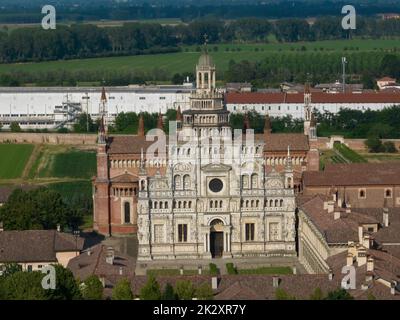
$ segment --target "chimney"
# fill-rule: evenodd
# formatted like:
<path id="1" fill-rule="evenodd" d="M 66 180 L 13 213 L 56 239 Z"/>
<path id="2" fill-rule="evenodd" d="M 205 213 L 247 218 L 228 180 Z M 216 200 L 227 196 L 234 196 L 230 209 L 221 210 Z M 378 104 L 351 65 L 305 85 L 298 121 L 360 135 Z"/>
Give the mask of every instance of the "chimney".
<path id="1" fill-rule="evenodd" d="M 297 270 L 296 266 L 293 266 L 292 271 L 293 269 L 293 274 L 297 275 L 295 274 L 297 274 Z"/>
<path id="2" fill-rule="evenodd" d="M 359 267 L 365 265 L 367 262 L 367 258 L 366 249 L 364 248 L 360 248 L 357 253 L 357 264 Z"/>
<path id="3" fill-rule="evenodd" d="M 363 242 L 363 227 L 361 224 L 358 228 L 358 236 L 359 244 L 362 244 Z"/>
<path id="4" fill-rule="evenodd" d="M 334 214 L 334 220 L 336 220 L 340 219 L 341 215 L 340 211 L 338 210 L 339 211 L 335 211 Z"/>
<path id="5" fill-rule="evenodd" d="M 211 282 L 212 290 L 217 290 L 218 288 L 218 278 L 216 277 L 212 277 Z"/>
<path id="6" fill-rule="evenodd" d="M 332 201 L 328 201 L 327 203 L 327 207 L 328 213 L 330 213 L 334 212 L 334 208 L 335 202 L 331 200 Z"/>
<path id="7" fill-rule="evenodd" d="M 368 257 L 367 262 L 367 271 L 369 272 L 373 272 L 374 270 L 374 261 L 373 257 Z"/>
<path id="8" fill-rule="evenodd" d="M 114 261 L 114 249 L 112 247 L 108 247 L 106 255 L 106 263 L 113 265 Z"/>
<path id="9" fill-rule="evenodd" d="M 105 279 L 102 275 L 102 277 L 100 277 L 100 280 L 102 284 L 103 288 L 105 288 Z"/>
<path id="10" fill-rule="evenodd" d="M 392 281 L 391 284 L 390 289 L 391 287 L 390 291 L 391 295 L 395 295 L 396 293 L 396 285 L 397 285 L 396 281 Z"/>
<path id="11" fill-rule="evenodd" d="M 184 273 L 184 268 L 182 265 L 180 268 L 180 275 L 183 275 Z"/>
<path id="12" fill-rule="evenodd" d="M 4 231 L 3 222 L 0 222 L 0 232 L 3 232 Z"/>
<path id="13" fill-rule="evenodd" d="M 273 280 L 273 287 L 275 288 L 279 287 L 280 279 L 279 277 L 274 276 L 272 280 Z"/>
<path id="14" fill-rule="evenodd" d="M 346 213 L 351 213 L 351 204 L 346 204 Z"/>
<path id="15" fill-rule="evenodd" d="M 346 265 L 348 266 L 352 266 L 353 264 L 354 258 L 353 260 L 353 255 L 350 253 L 348 253 L 346 259 Z"/>
<path id="16" fill-rule="evenodd" d="M 389 215 L 388 208 L 383 208 L 383 223 L 384 227 L 388 227 L 389 225 Z"/>
<path id="17" fill-rule="evenodd" d="M 91 256 L 91 251 L 92 250 L 88 249 L 87 254 L 89 256 Z"/>
<path id="18" fill-rule="evenodd" d="M 363 240 L 362 244 L 365 248 L 370 249 L 370 243 L 371 243 L 370 239 L 370 235 L 367 234 L 363 236 Z"/>
<path id="19" fill-rule="evenodd" d="M 57 232 L 61 232 L 61 228 L 60 224 L 57 224 Z"/>
<path id="20" fill-rule="evenodd" d="M 198 267 L 198 274 L 201 275 L 202 273 L 202 267 L 200 264 Z"/>
<path id="21" fill-rule="evenodd" d="M 329 281 L 332 281 L 333 279 L 333 273 L 332 269 L 329 269 L 328 277 Z"/>
<path id="22" fill-rule="evenodd" d="M 121 266 L 119 269 L 119 275 L 123 275 L 123 269 Z"/>

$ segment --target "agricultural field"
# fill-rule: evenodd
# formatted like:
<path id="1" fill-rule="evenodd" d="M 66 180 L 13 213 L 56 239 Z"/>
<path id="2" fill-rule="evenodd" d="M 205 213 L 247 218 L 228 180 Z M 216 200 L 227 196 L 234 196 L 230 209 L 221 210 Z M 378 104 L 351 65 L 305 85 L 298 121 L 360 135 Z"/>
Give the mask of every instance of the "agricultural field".
<path id="1" fill-rule="evenodd" d="M 80 149 L 69 146 L 41 145 L 15 144 L 0 144 L 0 185 L 28 185 L 31 187 L 36 187 L 44 186 L 56 191 L 62 196 L 64 202 L 83 213 L 84 219 L 81 229 L 89 229 L 92 225 L 92 185 L 90 180 L 96 171 L 96 154 L 94 150 Z"/>
<path id="2" fill-rule="evenodd" d="M 66 60 L 32 63 L 0 64 L 0 73 L 11 72 L 25 72 L 29 73 L 53 71 L 67 70 L 71 72 L 84 71 L 98 71 L 100 66 L 103 71 L 115 71 L 122 70 L 139 71 L 164 70 L 172 74 L 186 72 L 192 72 L 195 65 L 200 54 L 199 50 L 199 46 L 183 46 L 181 52 L 160 54 L 83 59 L 73 60 Z M 272 54 L 296 54 L 319 53 L 324 54 L 335 53 L 372 52 L 389 51 L 395 49 L 400 50 L 400 42 L 397 40 L 363 40 L 355 39 L 353 40 L 341 40 L 306 42 L 290 43 L 278 43 L 274 41 L 264 44 L 219 44 L 217 45 L 209 44 L 209 49 L 213 56 L 214 61 L 220 71 L 227 70 L 230 60 L 241 61 L 241 60 L 258 61 Z"/>
<path id="3" fill-rule="evenodd" d="M 20 178 L 22 175 L 26 165 L 33 151 L 34 146 L 30 144 L 0 144 L 0 179 L 13 179 Z"/>
<path id="4" fill-rule="evenodd" d="M 89 179 L 95 174 L 96 168 L 96 152 L 86 152 L 74 150 L 69 150 L 65 152 L 53 153 L 49 153 L 45 160 L 46 161 L 43 165 L 38 173 L 39 178 L 51 177 L 55 177 L 60 178 L 64 177 L 85 179 Z"/>

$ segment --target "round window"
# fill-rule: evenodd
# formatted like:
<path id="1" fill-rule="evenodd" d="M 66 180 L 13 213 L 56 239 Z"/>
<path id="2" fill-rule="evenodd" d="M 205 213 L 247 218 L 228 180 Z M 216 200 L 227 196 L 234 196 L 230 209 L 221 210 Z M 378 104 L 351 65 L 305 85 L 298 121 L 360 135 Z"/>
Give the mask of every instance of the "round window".
<path id="1" fill-rule="evenodd" d="M 223 183 L 220 179 L 214 178 L 209 183 L 209 187 L 211 191 L 216 193 L 221 191 L 223 187 Z"/>

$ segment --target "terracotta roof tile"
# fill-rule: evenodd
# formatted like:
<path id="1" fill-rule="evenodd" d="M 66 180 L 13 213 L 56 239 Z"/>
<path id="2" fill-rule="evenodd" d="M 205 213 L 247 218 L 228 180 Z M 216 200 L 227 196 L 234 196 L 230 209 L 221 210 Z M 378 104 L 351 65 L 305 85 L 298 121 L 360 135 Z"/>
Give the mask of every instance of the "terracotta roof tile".
<path id="1" fill-rule="evenodd" d="M 339 186 L 362 185 L 400 185 L 400 164 L 394 163 L 352 163 L 350 164 L 327 164 L 324 171 L 306 171 L 303 175 L 303 182 L 305 187 L 316 186 Z"/>
<path id="2" fill-rule="evenodd" d="M 395 92 L 375 92 L 353 93 L 332 93 L 314 92 L 311 97 L 312 103 L 363 103 L 367 104 L 376 103 L 391 103 L 396 104 L 400 103 L 400 94 Z M 289 94 L 285 93 L 262 93 L 258 92 L 244 93 L 230 92 L 225 95 L 225 100 L 227 104 L 266 104 L 293 103 L 300 104 L 304 103 L 304 93 L 293 93 Z"/>

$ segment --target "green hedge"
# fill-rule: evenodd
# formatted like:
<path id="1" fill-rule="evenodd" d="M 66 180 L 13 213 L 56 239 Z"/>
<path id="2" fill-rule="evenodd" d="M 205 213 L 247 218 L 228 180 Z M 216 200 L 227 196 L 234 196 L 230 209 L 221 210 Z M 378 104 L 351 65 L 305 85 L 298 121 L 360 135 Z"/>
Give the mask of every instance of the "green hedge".
<path id="1" fill-rule="evenodd" d="M 234 265 L 233 263 L 227 263 L 226 266 L 227 271 L 229 275 L 238 274 L 237 270 Z"/>
<path id="2" fill-rule="evenodd" d="M 213 263 L 210 263 L 209 265 L 209 269 L 210 275 L 217 275 L 219 274 L 219 270 L 217 266 Z"/>

